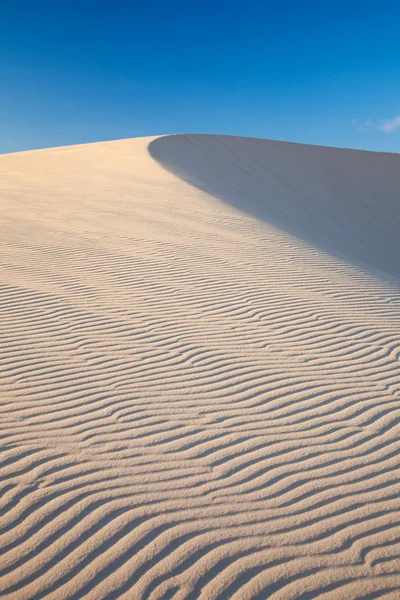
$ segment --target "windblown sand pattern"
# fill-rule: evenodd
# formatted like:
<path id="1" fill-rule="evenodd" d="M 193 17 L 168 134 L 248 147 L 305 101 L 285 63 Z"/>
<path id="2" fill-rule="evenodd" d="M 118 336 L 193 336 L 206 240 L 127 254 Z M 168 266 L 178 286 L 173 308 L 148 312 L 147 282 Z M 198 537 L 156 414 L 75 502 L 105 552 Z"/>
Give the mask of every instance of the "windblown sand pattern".
<path id="1" fill-rule="evenodd" d="M 135 139 L 1 156 L 2 209 L 1 332 L 1 406 L 0 597 L 10 599 L 80 599 L 215 600 L 400 598 L 400 156 L 331 149 L 237 138 L 193 135 Z"/>

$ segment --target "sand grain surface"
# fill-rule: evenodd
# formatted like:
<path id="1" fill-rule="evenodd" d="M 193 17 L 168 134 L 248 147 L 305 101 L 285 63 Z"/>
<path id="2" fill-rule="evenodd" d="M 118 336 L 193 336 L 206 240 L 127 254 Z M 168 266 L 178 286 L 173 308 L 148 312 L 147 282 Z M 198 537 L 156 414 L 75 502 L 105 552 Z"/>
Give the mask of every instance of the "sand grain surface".
<path id="1" fill-rule="evenodd" d="M 215 136 L 171 136 L 118 141 L 0 156 L 2 257 L 0 308 L 1 328 L 0 597 L 11 599 L 79 599 L 217 600 L 398 598 L 400 593 L 400 235 L 400 156 Z"/>

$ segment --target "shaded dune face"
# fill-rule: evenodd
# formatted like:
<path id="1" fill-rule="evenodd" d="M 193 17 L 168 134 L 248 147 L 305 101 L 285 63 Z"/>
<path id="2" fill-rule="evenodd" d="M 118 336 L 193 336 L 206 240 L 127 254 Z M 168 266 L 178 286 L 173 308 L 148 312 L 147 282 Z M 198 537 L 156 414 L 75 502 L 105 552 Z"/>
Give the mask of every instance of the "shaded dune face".
<path id="1" fill-rule="evenodd" d="M 380 269 L 384 273 L 400 276 L 400 159 L 399 155 L 303 145 L 257 139 L 210 135 L 177 135 L 158 138 L 148 145 L 151 156 L 187 181 L 255 217 L 280 228 L 327 252 L 365 268 Z"/>
<path id="2" fill-rule="evenodd" d="M 0 156 L 0 227 L 3 244 L 0 277 L 0 597 L 9 600 L 114 600 L 282 600 L 398 598 L 400 587 L 400 299 L 398 272 L 398 157 L 218 136 L 172 136 L 126 140 Z"/>

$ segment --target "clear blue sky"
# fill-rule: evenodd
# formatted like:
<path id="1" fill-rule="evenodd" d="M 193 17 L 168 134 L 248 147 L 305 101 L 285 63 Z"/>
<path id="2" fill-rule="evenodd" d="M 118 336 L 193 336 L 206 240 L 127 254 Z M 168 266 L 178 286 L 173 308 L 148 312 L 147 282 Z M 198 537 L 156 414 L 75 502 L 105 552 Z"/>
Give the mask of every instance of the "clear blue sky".
<path id="1" fill-rule="evenodd" d="M 328 145 L 400 152 L 400 98 L 400 1 L 315 0 L 235 1 L 214 0 L 108 1 L 15 0 L 2 2 L 0 21 L 1 74 L 0 87 L 0 152 L 167 133 L 205 132 L 252 136 Z"/>

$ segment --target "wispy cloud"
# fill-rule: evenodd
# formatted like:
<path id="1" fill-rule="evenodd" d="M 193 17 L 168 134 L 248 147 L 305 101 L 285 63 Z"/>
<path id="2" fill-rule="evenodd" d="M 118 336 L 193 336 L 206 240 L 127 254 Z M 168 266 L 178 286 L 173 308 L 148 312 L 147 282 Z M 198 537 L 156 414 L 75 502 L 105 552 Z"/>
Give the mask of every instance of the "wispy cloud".
<path id="1" fill-rule="evenodd" d="M 384 121 L 376 128 L 386 133 L 390 133 L 394 131 L 399 128 L 400 128 L 400 115 L 398 115 L 393 118 L 389 120 Z"/>
<path id="2" fill-rule="evenodd" d="M 365 121 L 360 121 L 356 119 L 352 119 L 351 123 L 356 131 L 361 132 L 371 128 L 378 130 L 385 133 L 391 133 L 400 127 L 400 115 L 396 115 L 393 119 L 375 121 L 368 119 Z"/>
<path id="3" fill-rule="evenodd" d="M 360 122 L 356 119 L 352 119 L 352 121 L 351 121 L 353 126 L 356 131 L 363 131 L 369 128 L 373 125 L 373 123 L 371 119 L 369 119 L 363 122 Z"/>

